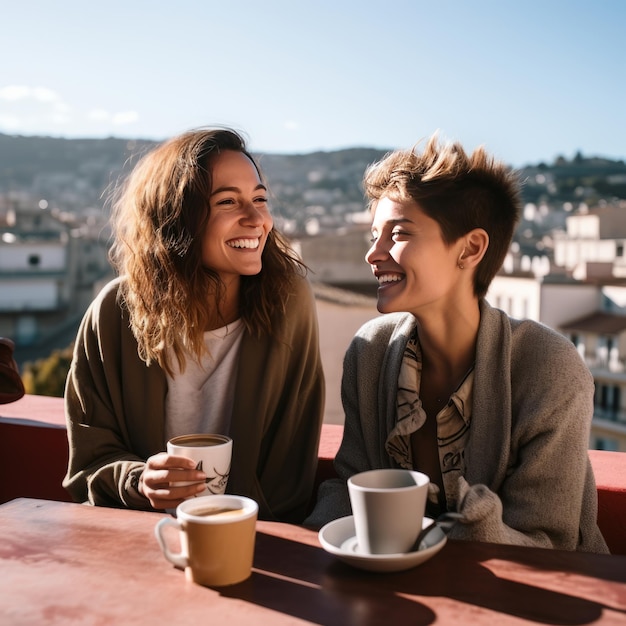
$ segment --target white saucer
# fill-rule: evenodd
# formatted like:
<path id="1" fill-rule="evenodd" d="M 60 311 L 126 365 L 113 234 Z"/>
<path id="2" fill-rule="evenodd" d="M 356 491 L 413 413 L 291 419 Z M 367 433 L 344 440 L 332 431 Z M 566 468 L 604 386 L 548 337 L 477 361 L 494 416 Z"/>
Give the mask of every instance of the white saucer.
<path id="1" fill-rule="evenodd" d="M 441 550 L 446 543 L 447 538 L 444 532 L 438 529 L 430 533 L 415 552 L 394 554 L 372 555 L 359 553 L 356 542 L 354 521 L 353 516 L 347 516 L 328 523 L 320 530 L 318 535 L 320 543 L 325 550 L 352 566 L 365 570 L 377 572 L 394 572 L 409 569 L 417 566 L 429 559 Z M 423 528 L 432 525 L 433 519 L 424 517 Z"/>

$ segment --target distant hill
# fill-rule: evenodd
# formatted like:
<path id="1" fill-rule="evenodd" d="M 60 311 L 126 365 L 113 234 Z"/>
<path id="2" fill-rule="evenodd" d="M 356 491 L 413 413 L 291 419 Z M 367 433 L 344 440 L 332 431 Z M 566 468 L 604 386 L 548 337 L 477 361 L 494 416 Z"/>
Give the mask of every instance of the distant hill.
<path id="1" fill-rule="evenodd" d="M 101 139 L 67 139 L 47 137 L 29 137 L 0 134 L 0 194 L 19 192 L 48 200 L 49 205 L 71 210 L 103 205 L 103 193 L 122 175 L 127 171 L 142 153 L 154 146 L 154 142 L 113 138 Z"/>
<path id="2" fill-rule="evenodd" d="M 28 195 L 35 199 L 46 199 L 49 205 L 72 211 L 93 207 L 104 207 L 109 188 L 130 170 L 139 157 L 156 144 L 152 141 L 137 139 L 66 139 L 47 137 L 29 137 L 0 134 L 0 195 L 15 193 Z M 274 210 L 286 217 L 295 217 L 313 210 L 334 211 L 353 210 L 363 203 L 361 180 L 365 167 L 385 155 L 385 150 L 366 148 L 353 148 L 342 150 L 289 155 L 267 154 L 259 155 L 261 165 L 266 174 L 275 197 Z M 546 203 L 555 208 L 566 202 L 595 204 L 601 200 L 626 199 L 626 163 L 577 154 L 572 160 L 559 157 L 551 164 L 540 163 L 523 168 L 520 173 L 524 182 L 523 193 L 525 202 Z"/>

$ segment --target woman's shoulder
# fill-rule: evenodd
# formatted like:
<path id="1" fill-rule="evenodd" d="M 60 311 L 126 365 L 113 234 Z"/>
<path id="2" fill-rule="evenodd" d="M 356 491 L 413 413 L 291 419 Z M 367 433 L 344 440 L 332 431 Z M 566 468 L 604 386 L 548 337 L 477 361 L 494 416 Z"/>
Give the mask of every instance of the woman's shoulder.
<path id="1" fill-rule="evenodd" d="M 569 339 L 555 329 L 535 320 L 510 318 L 512 334 L 519 349 L 534 349 L 544 352 L 547 350 L 556 351 L 559 353 L 568 353 L 572 352 L 577 353 L 576 347 Z"/>
<path id="2" fill-rule="evenodd" d="M 292 292 L 294 297 L 297 298 L 307 297 L 313 299 L 314 295 L 313 288 L 307 275 L 302 272 L 295 272 L 292 278 Z"/>
<path id="3" fill-rule="evenodd" d="M 364 367 L 368 372 L 372 368 L 378 370 L 385 359 L 395 362 L 396 357 L 400 357 L 415 328 L 416 320 L 414 316 L 408 313 L 392 313 L 380 315 L 366 322 L 361 326 L 353 337 L 349 345 L 344 358 L 344 367 L 348 369 Z"/>
<path id="4" fill-rule="evenodd" d="M 548 347 L 556 349 L 576 350 L 571 341 L 558 331 L 540 322 L 530 319 L 524 319 L 511 317 L 506 312 L 484 303 L 481 316 L 483 321 L 493 333 L 499 328 L 509 326 L 514 344 L 518 344 L 520 348 L 538 349 L 543 350 Z"/>
<path id="5" fill-rule="evenodd" d="M 120 287 L 123 281 L 121 277 L 117 277 L 104 284 L 91 303 L 86 313 L 86 317 L 91 318 L 96 324 L 102 317 L 110 320 L 111 316 L 120 317 L 121 315 L 119 300 Z"/>
<path id="6" fill-rule="evenodd" d="M 513 360 L 523 368 L 528 368 L 530 363 L 534 363 L 536 368 L 561 368 L 561 372 L 579 370 L 587 377 L 587 368 L 577 349 L 569 339 L 557 330 L 537 321 L 529 319 L 519 319 L 511 317 L 499 309 L 490 308 L 487 317 L 492 328 L 499 326 L 508 326 L 510 330 L 511 343 L 510 347 Z M 539 370 L 535 370 L 536 375 Z"/>
<path id="7" fill-rule="evenodd" d="M 412 333 L 416 323 L 415 317 L 408 313 L 391 313 L 377 316 L 366 322 L 358 329 L 351 341 L 348 351 L 352 353 L 386 351 L 391 343 L 400 342 L 404 345 Z"/>
<path id="8" fill-rule="evenodd" d="M 371 319 L 364 323 L 357 331 L 356 336 L 367 338 L 371 338 L 382 335 L 389 336 L 399 332 L 401 333 L 412 330 L 416 323 L 414 316 L 409 313 L 404 312 L 394 313 L 382 314 Z"/>
<path id="9" fill-rule="evenodd" d="M 117 295 L 123 282 L 123 278 L 119 276 L 111 279 L 102 286 L 96 297 L 96 300 L 108 300 L 117 298 Z"/>

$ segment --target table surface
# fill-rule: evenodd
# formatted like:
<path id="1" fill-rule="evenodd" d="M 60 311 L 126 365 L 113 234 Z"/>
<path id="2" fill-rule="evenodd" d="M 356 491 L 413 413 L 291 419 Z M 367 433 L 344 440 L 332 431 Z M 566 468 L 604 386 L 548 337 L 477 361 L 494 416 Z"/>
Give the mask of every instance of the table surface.
<path id="1" fill-rule="evenodd" d="M 78 504 L 20 498 L 0 506 L 0 582 L 0 624 L 22 625 L 123 624 L 252 624 L 291 625 L 308 623 L 325 625 L 414 624 L 587 624 L 591 623 L 626 624 L 626 556 L 595 555 L 472 542 L 450 541 L 430 560 L 408 571 L 395 573 L 372 573 L 354 569 L 321 549 L 316 532 L 295 525 L 258 521 L 253 575 L 246 581 L 232 587 L 206 588 L 187 581 L 183 572 L 164 559 L 154 535 L 154 526 L 165 514 L 94 507 Z"/>

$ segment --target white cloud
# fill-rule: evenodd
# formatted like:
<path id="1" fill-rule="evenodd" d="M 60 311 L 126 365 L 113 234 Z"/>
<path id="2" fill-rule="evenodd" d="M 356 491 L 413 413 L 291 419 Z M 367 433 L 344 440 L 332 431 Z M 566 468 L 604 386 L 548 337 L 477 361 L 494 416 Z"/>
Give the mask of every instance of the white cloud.
<path id="1" fill-rule="evenodd" d="M 71 111 L 71 107 L 67 104 L 66 103 L 61 101 L 57 101 L 54 105 L 54 110 L 58 113 L 70 113 Z"/>
<path id="2" fill-rule="evenodd" d="M 8 85 L 0 88 L 0 129 L 16 132 L 39 132 L 51 126 L 67 125 L 71 123 L 71 107 L 63 101 L 59 94 L 53 90 L 46 87 L 31 87 L 24 85 Z"/>
<path id="3" fill-rule="evenodd" d="M 137 122 L 140 116 L 137 111 L 130 110 L 113 113 L 101 107 L 94 107 L 87 111 L 76 110 L 62 99 L 59 93 L 46 87 L 31 87 L 24 85 L 7 85 L 0 88 L 0 132 L 50 133 L 57 132 L 55 128 L 62 126 L 82 134 L 109 132 L 116 126 L 130 125 Z"/>
<path id="4" fill-rule="evenodd" d="M 95 122 L 104 123 L 109 123 L 113 125 L 124 125 L 133 123 L 139 120 L 139 114 L 135 111 L 120 112 L 113 114 L 104 109 L 93 109 L 87 115 L 88 119 Z"/>
<path id="5" fill-rule="evenodd" d="M 50 118 L 53 124 L 58 125 L 65 125 L 70 124 L 72 120 L 71 116 L 66 113 L 62 112 L 55 112 L 50 115 Z"/>
<path id="6" fill-rule="evenodd" d="M 37 87 L 33 88 L 22 85 L 8 85 L 0 89 L 0 100 L 15 101 L 29 99 L 41 102 L 61 102 L 60 96 L 52 90 L 44 87 Z"/>
<path id="7" fill-rule="evenodd" d="M 15 130 L 19 129 L 20 125 L 20 120 L 17 116 L 9 115 L 0 115 L 0 129 L 4 128 L 8 130 Z"/>
<path id="8" fill-rule="evenodd" d="M 139 114 L 135 111 L 127 111 L 125 112 L 120 112 L 113 115 L 112 122 L 115 125 L 124 125 L 133 123 L 139 120 Z"/>
<path id="9" fill-rule="evenodd" d="M 30 93 L 33 98 L 41 102 L 61 102 L 60 96 L 54 91 L 44 87 L 34 87 Z"/>
<path id="10" fill-rule="evenodd" d="M 111 120 L 111 116 L 109 112 L 103 109 L 92 109 L 87 115 L 88 119 L 98 122 L 107 121 Z"/>
<path id="11" fill-rule="evenodd" d="M 10 85 L 0 89 L 0 100 L 14 101 L 22 99 L 27 97 L 30 92 L 30 88 L 24 86 Z"/>

